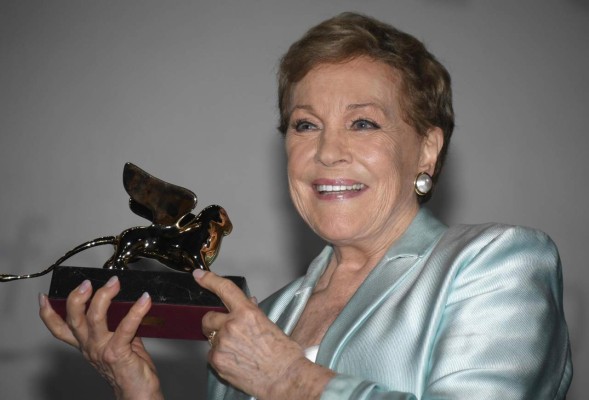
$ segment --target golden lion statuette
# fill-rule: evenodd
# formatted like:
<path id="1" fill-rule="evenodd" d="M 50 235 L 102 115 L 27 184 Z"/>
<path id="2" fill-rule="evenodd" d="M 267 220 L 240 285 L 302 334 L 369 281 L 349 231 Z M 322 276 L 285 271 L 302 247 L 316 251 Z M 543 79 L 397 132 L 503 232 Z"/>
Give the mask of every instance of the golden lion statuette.
<path id="1" fill-rule="evenodd" d="M 0 274 L 0 282 L 4 282 L 41 276 L 53 271 L 49 300 L 58 313 L 65 317 L 65 302 L 67 295 L 85 279 L 90 279 L 95 290 L 100 287 L 113 275 L 118 275 L 122 291 L 115 298 L 108 315 L 109 328 L 114 329 L 134 301 L 146 290 L 152 296 L 153 306 L 137 334 L 141 336 L 195 339 L 205 340 L 200 329 L 200 320 L 206 311 L 224 309 L 220 300 L 210 292 L 198 286 L 189 273 L 198 268 L 208 270 L 218 255 L 222 239 L 232 231 L 232 224 L 225 210 L 216 204 L 205 208 L 197 215 L 190 213 L 197 206 L 197 197 L 192 191 L 156 178 L 132 163 L 125 163 L 123 175 L 124 188 L 130 196 L 129 207 L 134 213 L 151 221 L 152 225 L 129 228 L 117 236 L 100 237 L 84 243 L 71 250 L 49 267 L 41 272 L 24 275 Z M 114 245 L 114 253 L 104 264 L 102 268 L 61 267 L 62 263 L 74 255 L 89 248 L 107 244 Z M 129 265 L 141 258 L 148 258 L 157 260 L 172 271 L 142 271 L 129 269 Z M 241 277 L 227 277 L 235 282 L 244 292 L 248 292 L 245 279 Z"/>

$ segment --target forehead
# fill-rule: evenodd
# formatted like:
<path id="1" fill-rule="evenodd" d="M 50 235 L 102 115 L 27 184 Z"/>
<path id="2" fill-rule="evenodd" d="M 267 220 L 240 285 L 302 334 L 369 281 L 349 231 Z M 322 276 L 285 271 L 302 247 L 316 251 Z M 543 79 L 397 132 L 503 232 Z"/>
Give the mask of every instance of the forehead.
<path id="1" fill-rule="evenodd" d="M 367 57 L 359 57 L 349 61 L 338 63 L 328 63 L 320 64 L 311 69 L 293 88 L 290 105 L 290 110 L 297 107 L 325 103 L 336 105 L 334 102 L 345 104 L 380 103 L 384 106 L 397 108 L 401 77 L 399 72 L 390 66 L 380 61 L 376 61 Z"/>

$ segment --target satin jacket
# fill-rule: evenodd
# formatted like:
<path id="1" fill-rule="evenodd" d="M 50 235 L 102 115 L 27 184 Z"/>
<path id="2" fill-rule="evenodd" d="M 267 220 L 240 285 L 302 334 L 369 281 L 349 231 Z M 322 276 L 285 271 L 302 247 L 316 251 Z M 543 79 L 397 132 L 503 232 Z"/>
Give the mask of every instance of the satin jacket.
<path id="1" fill-rule="evenodd" d="M 392 246 L 345 306 L 325 335 L 320 345 L 316 363 L 336 371 L 338 375 L 328 382 L 321 399 L 437 399 L 467 400 L 480 399 L 564 399 L 572 378 L 572 366 L 568 333 L 563 311 L 561 265 L 556 247 L 546 234 L 532 229 L 496 224 L 464 225 L 448 228 L 432 216 L 426 209 L 422 209 L 402 237 Z M 317 282 L 327 265 L 333 250 L 329 245 L 311 264 L 306 275 L 296 280 L 265 300 L 260 306 L 288 335 L 292 332 Z M 251 397 L 221 382 L 210 373 L 208 399 L 247 399 Z"/>

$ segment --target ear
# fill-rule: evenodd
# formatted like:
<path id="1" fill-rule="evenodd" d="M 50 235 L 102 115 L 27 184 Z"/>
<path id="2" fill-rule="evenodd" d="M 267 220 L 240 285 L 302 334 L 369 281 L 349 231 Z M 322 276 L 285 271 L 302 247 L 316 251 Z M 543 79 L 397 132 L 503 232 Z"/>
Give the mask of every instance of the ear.
<path id="1" fill-rule="evenodd" d="M 432 176 L 433 176 L 438 156 L 442 148 L 444 141 L 444 137 L 442 129 L 438 127 L 433 127 L 427 132 L 422 141 L 421 148 L 421 154 L 418 168 L 418 172 L 426 172 Z"/>

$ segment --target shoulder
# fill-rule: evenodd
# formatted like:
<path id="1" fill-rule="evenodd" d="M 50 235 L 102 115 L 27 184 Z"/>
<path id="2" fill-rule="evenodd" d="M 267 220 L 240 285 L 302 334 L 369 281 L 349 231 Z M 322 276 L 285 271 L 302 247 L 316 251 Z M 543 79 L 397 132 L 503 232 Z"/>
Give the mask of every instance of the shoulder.
<path id="1" fill-rule="evenodd" d="M 556 245 L 546 233 L 535 229 L 519 226 L 491 223 L 474 225 L 459 225 L 449 228 L 437 244 L 432 256 L 448 260 L 455 287 L 477 287 L 485 282 L 488 287 L 516 290 L 533 290 L 536 294 L 553 292 L 553 296 L 560 297 L 562 290 L 562 275 L 560 259 Z"/>
<path id="2" fill-rule="evenodd" d="M 463 295 L 468 296 L 472 293 L 483 293 L 489 290 L 511 290 L 525 292 L 532 290 L 536 295 L 552 293 L 551 297 L 560 297 L 562 292 L 562 273 L 560 260 L 557 248 L 549 236 L 542 231 L 520 226 L 491 223 L 472 225 L 458 225 L 450 227 L 442 236 L 429 255 L 426 264 L 425 270 L 436 275 L 438 280 L 444 281 L 451 293 L 450 302 L 453 296 L 461 300 Z"/>
<path id="3" fill-rule="evenodd" d="M 554 263 L 558 261 L 558 250 L 551 238 L 545 233 L 539 230 L 521 226 L 491 223 L 472 225 L 458 225 L 450 227 L 444 234 L 436 248 L 449 248 L 475 257 L 491 253 L 495 256 L 502 258 L 521 257 L 531 258 L 540 257 L 546 259 L 546 257 Z"/>
<path id="4" fill-rule="evenodd" d="M 570 382 L 571 366 L 568 336 L 562 301 L 562 276 L 558 253 L 553 241 L 543 232 L 525 227 L 499 224 L 482 224 L 478 225 L 461 225 L 449 228 L 437 244 L 430 257 L 428 267 L 440 276 L 444 283 L 435 295 L 439 304 L 443 304 L 443 311 L 435 338 L 435 354 L 439 355 L 433 365 L 430 391 L 445 390 L 456 382 L 443 378 L 475 370 L 483 375 L 489 370 L 489 382 L 495 379 L 494 384 L 477 386 L 494 393 L 494 398 L 505 398 L 497 394 L 501 387 L 495 377 L 503 376 L 504 382 L 521 382 L 522 398 L 556 398 L 557 391 L 566 390 Z M 461 348 L 460 358 L 451 357 Z"/>
<path id="5" fill-rule="evenodd" d="M 449 227 L 445 234 L 452 236 L 459 236 L 466 235 L 471 238 L 479 238 L 483 240 L 491 241 L 498 237 L 509 236 L 515 239 L 533 242 L 552 243 L 552 241 L 546 233 L 536 229 L 523 226 L 495 223 L 484 223 L 482 224 L 460 224 Z"/>

